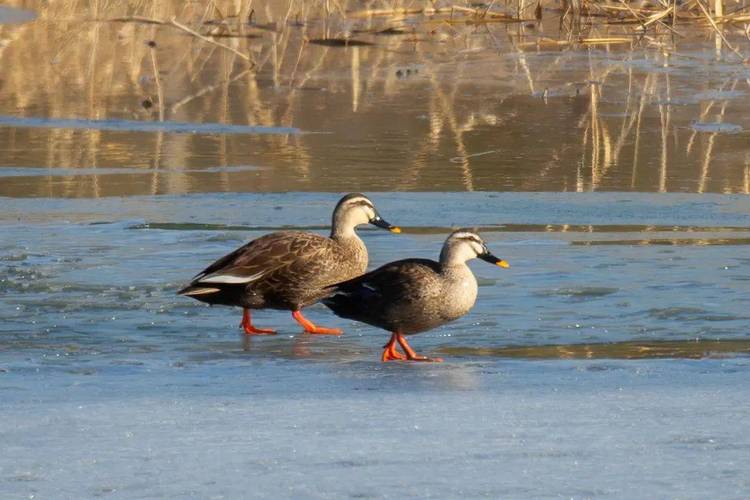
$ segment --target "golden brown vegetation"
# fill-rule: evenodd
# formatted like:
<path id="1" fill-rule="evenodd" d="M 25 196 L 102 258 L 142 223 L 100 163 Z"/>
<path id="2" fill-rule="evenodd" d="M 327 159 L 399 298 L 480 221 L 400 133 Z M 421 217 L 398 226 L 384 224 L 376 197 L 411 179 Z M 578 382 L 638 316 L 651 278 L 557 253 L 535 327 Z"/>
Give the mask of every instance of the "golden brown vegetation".
<path id="1" fill-rule="evenodd" d="M 384 138 L 400 120 L 382 111 L 383 103 L 405 98 L 403 115 L 409 115 L 407 147 L 388 158 L 395 163 L 383 179 L 371 172 L 380 158 L 348 157 L 334 138 L 318 135 L 272 135 L 250 138 L 224 135 L 208 138 L 163 133 L 118 135 L 97 130 L 0 131 L 10 151 L 21 151 L 35 137 L 41 150 L 33 153 L 37 165 L 90 167 L 121 165 L 141 167 L 143 174 L 123 185 L 106 176 L 50 178 L 44 187 L 35 186 L 32 194 L 71 196 L 223 190 L 350 189 L 347 179 L 331 174 L 328 165 L 361 162 L 370 168 L 350 171 L 357 183 L 385 189 L 541 189 L 574 190 L 624 189 L 670 191 L 687 175 L 694 191 L 749 192 L 748 160 L 715 163 L 720 132 L 700 133 L 686 126 L 685 111 L 673 107 L 673 78 L 668 71 L 637 71 L 633 59 L 643 59 L 651 68 L 668 67 L 677 59 L 695 57 L 680 51 L 682 44 L 713 36 L 716 60 L 742 68 L 746 63 L 741 45 L 750 17 L 744 3 L 721 4 L 695 0 L 658 3 L 561 1 L 538 3 L 527 0 L 474 2 L 304 0 L 184 2 L 180 1 L 64 0 L 45 2 L 16 2 L 39 13 L 37 22 L 0 28 L 0 65 L 5 68 L 0 89 L 6 115 L 239 123 L 270 126 L 295 126 L 314 131 L 351 130 L 339 121 L 358 117 L 357 127 Z M 528 106 L 521 95 L 572 114 L 573 124 L 558 140 L 492 143 L 492 137 L 506 126 L 523 128 Z M 723 122 L 730 106 L 727 95 L 746 83 L 741 72 L 725 78 L 714 98 L 703 100 L 694 121 Z M 206 174 L 182 171 L 185 167 L 209 165 L 228 166 L 242 162 L 272 167 L 250 175 L 223 171 Z M 519 158 L 517 171 L 499 172 L 495 162 L 513 147 L 529 149 L 528 158 Z M 728 151 L 736 153 L 738 140 L 729 137 Z M 325 88 L 325 101 L 309 90 Z M 552 54 L 546 61 L 532 58 L 539 53 Z M 7 160 L 21 164 L 28 154 Z M 646 126 L 658 135 L 644 137 Z M 593 48 L 610 58 L 603 62 Z"/>

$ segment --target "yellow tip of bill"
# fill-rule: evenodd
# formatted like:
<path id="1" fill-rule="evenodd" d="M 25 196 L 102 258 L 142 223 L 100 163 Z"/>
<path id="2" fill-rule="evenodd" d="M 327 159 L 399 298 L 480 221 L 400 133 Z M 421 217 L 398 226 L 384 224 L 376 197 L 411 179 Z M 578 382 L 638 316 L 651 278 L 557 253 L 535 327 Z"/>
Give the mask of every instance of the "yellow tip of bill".
<path id="1" fill-rule="evenodd" d="M 396 226 L 392 226 L 394 227 L 389 228 L 390 232 L 395 233 L 397 234 L 402 232 L 401 228 Z"/>
<path id="2" fill-rule="evenodd" d="M 510 266 L 508 262 L 504 260 L 500 259 L 502 260 L 498 260 L 495 264 L 500 267 L 505 268 L 510 268 Z"/>

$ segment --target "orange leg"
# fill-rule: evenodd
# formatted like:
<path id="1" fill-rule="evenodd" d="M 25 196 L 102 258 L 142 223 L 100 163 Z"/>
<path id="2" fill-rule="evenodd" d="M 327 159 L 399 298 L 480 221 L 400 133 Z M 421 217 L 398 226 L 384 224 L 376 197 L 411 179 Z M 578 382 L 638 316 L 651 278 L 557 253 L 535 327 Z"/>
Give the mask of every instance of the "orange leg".
<path id="1" fill-rule="evenodd" d="M 317 326 L 303 316 L 300 310 L 292 311 L 293 318 L 303 327 L 305 332 L 313 334 L 320 334 L 339 335 L 343 333 L 341 329 L 326 328 Z"/>
<path id="2" fill-rule="evenodd" d="M 412 361 L 437 362 L 441 362 L 444 360 L 441 358 L 431 358 L 424 356 L 417 355 L 414 350 L 410 347 L 405 338 L 402 334 L 398 333 L 393 333 L 396 339 L 405 352 L 407 360 Z"/>
<path id="3" fill-rule="evenodd" d="M 396 348 L 397 334 L 393 333 L 388 343 L 384 346 L 384 350 L 381 358 L 383 362 L 394 360 L 407 360 L 406 356 L 400 352 Z"/>
<path id="4" fill-rule="evenodd" d="M 269 335 L 277 333 L 272 329 L 267 329 L 257 328 L 252 325 L 251 318 L 250 310 L 246 308 L 243 311 L 243 318 L 240 326 L 244 331 L 246 335 Z"/>

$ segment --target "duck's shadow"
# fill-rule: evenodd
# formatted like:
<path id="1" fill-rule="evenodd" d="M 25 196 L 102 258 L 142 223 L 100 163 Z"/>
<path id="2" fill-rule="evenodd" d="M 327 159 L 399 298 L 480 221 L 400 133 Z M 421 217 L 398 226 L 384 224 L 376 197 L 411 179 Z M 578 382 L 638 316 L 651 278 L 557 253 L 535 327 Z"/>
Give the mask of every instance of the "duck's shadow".
<path id="1" fill-rule="evenodd" d="M 293 335 L 281 335 L 281 338 L 261 338 L 253 336 L 243 335 L 240 341 L 240 348 L 244 355 L 282 358 L 287 359 L 302 359 L 323 361 L 344 360 L 352 361 L 361 357 L 364 353 L 351 342 L 342 341 L 339 336 L 319 335 L 300 332 Z"/>
<path id="2" fill-rule="evenodd" d="M 395 361 L 385 363 L 381 361 L 383 337 L 352 334 L 340 336 L 314 335 L 303 333 L 285 333 L 268 336 L 250 336 L 242 335 L 238 338 L 200 344 L 188 357 L 186 364 L 203 365 L 217 365 L 231 369 L 241 365 L 260 363 L 267 367 L 281 363 L 294 373 L 301 371 L 312 377 L 324 376 L 327 384 L 359 391 L 380 391 L 391 392 L 400 388 L 411 391 L 434 390 L 475 390 L 479 385 L 478 373 L 482 363 L 457 358 L 444 363 L 420 363 Z M 312 367 L 321 366 L 321 371 Z"/>
<path id="3" fill-rule="evenodd" d="M 348 362 L 375 359 L 374 354 L 370 347 L 356 341 L 352 338 L 343 338 L 339 336 L 317 335 L 300 332 L 298 333 L 284 333 L 273 335 L 248 335 L 240 334 L 235 338 L 202 343 L 193 347 L 188 357 L 191 362 L 201 363 L 214 362 L 222 360 L 241 359 L 290 360 L 304 360 L 330 362 Z"/>

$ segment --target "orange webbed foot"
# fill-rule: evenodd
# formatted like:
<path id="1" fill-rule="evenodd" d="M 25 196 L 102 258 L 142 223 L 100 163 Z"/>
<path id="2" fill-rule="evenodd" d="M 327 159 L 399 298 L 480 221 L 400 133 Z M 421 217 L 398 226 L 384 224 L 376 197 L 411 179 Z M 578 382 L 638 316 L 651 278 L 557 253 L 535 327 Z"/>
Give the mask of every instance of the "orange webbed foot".
<path id="1" fill-rule="evenodd" d="M 243 329 L 243 330 L 246 335 L 274 335 L 277 333 L 274 329 L 257 328 L 251 325 L 240 325 Z"/>
<path id="2" fill-rule="evenodd" d="M 406 358 L 408 361 L 429 362 L 443 362 L 443 358 L 432 358 L 424 356 L 419 355 L 411 348 L 407 342 L 405 337 L 401 334 L 395 333 L 392 338 L 391 342 L 398 341 L 399 345 L 403 348 L 406 354 Z"/>
<path id="3" fill-rule="evenodd" d="M 250 313 L 248 309 L 244 309 L 243 314 L 243 318 L 240 325 L 246 335 L 272 335 L 276 334 L 276 331 L 272 329 L 257 328 L 252 325 Z"/>
<path id="4" fill-rule="evenodd" d="M 383 362 L 394 361 L 404 361 L 408 358 L 397 351 L 384 350 L 381 359 Z"/>
<path id="5" fill-rule="evenodd" d="M 344 332 L 340 329 L 320 327 L 314 324 L 302 315 L 301 311 L 297 310 L 292 313 L 293 317 L 303 328 L 305 332 L 311 334 L 334 335 L 340 335 Z"/>
<path id="6" fill-rule="evenodd" d="M 407 359 L 407 357 L 396 349 L 396 339 L 394 334 L 389 341 L 384 347 L 384 350 L 381 358 L 383 362 L 395 360 L 402 361 Z"/>
<path id="7" fill-rule="evenodd" d="M 334 335 L 340 335 L 344 332 L 340 329 L 332 328 L 328 328 L 315 326 L 311 329 L 304 329 L 305 333 L 313 334 Z"/>

